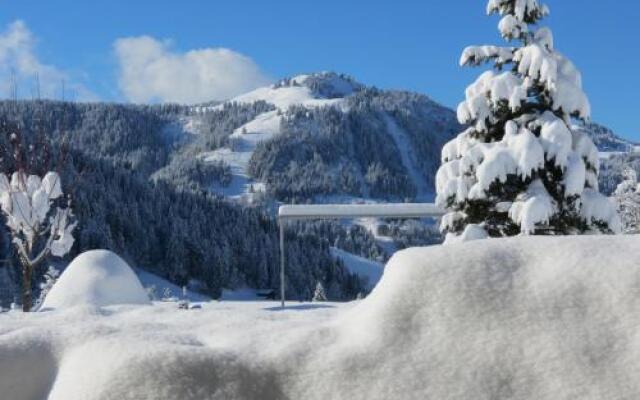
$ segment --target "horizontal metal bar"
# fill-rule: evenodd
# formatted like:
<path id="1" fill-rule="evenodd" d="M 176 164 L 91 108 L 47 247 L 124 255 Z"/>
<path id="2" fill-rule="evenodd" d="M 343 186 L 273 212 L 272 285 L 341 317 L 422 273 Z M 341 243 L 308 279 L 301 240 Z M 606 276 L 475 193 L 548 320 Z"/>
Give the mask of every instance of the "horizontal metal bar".
<path id="1" fill-rule="evenodd" d="M 445 211 L 430 203 L 388 203 L 384 204 L 344 204 L 302 205 L 284 205 L 279 207 L 278 218 L 283 221 L 288 220 L 327 219 L 356 218 L 374 217 L 399 218 L 416 218 L 433 217 L 435 218 L 443 216 Z"/>

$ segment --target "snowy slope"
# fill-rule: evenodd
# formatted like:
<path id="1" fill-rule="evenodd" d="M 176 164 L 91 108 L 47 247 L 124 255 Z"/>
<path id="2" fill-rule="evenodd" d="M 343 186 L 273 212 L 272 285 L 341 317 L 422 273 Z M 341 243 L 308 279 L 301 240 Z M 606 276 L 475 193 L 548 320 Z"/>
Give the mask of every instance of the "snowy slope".
<path id="1" fill-rule="evenodd" d="M 381 278 L 385 267 L 379 263 L 355 255 L 334 247 L 330 249 L 333 256 L 343 261 L 350 273 L 356 274 L 367 280 L 367 289 L 373 289 L 377 284 Z"/>
<path id="2" fill-rule="evenodd" d="M 296 105 L 301 105 L 307 107 L 316 107 L 340 104 L 342 99 L 329 99 L 319 98 L 309 87 L 303 86 L 292 86 L 288 87 L 268 87 L 260 88 L 246 94 L 233 98 L 228 102 L 251 103 L 259 101 L 264 101 L 273 105 L 279 109 L 285 111 L 290 107 Z M 305 77 L 296 77 L 292 79 L 301 84 L 305 83 Z"/>
<path id="3" fill-rule="evenodd" d="M 149 306 L 80 307 L 62 311 L 26 314 L 15 312 L 0 314 L 0 392 L 4 398 L 15 400 L 42 398 L 57 400 L 130 398 L 195 399 L 421 399 L 618 400 L 639 398 L 640 343 L 636 329 L 640 322 L 638 295 L 640 245 L 638 236 L 589 236 L 585 237 L 522 237 L 406 250 L 395 255 L 386 267 L 382 280 L 367 299 L 347 304 L 321 303 L 291 303 L 284 312 L 273 302 L 214 302 L 204 304 L 201 310 L 180 311 L 172 303 Z"/>
<path id="4" fill-rule="evenodd" d="M 280 121 L 281 117 L 278 115 L 278 111 L 270 111 L 260 115 L 250 122 L 242 126 L 234 131 L 230 138 L 233 144 L 231 148 L 225 147 L 202 155 L 203 161 L 223 161 L 230 166 L 233 177 L 231 184 L 226 187 L 214 187 L 215 191 L 231 198 L 240 198 L 250 196 L 252 191 L 263 191 L 263 185 L 250 179 L 247 170 L 248 164 L 258 143 L 270 139 L 279 133 Z"/>
<path id="5" fill-rule="evenodd" d="M 234 199 L 253 200 L 253 192 L 263 192 L 271 178 L 288 185 L 288 180 L 274 179 L 273 174 L 284 173 L 294 157 L 300 164 L 300 178 L 307 182 L 291 182 L 291 186 L 304 193 L 309 180 L 320 182 L 325 178 L 338 183 L 345 167 L 349 175 L 345 180 L 349 186 L 336 191 L 316 193 L 321 197 L 327 195 L 365 198 L 379 200 L 391 197 L 385 184 L 403 186 L 397 199 L 411 198 L 418 201 L 433 201 L 434 194 L 432 170 L 439 161 L 440 146 L 460 128 L 452 111 L 423 96 L 409 92 L 385 91 L 363 86 L 347 76 L 330 73 L 317 73 L 285 79 L 271 86 L 260 88 L 206 109 L 198 108 L 199 112 L 191 116 L 195 121 L 202 112 L 221 112 L 233 104 L 256 105 L 265 103 L 273 107 L 240 126 L 236 125 L 227 143 L 223 147 L 199 154 L 200 159 L 211 162 L 223 162 L 231 167 L 233 179 L 227 187 L 213 185 L 213 191 Z M 308 177 L 303 173 L 307 167 L 307 175 L 313 170 L 309 154 L 317 154 L 325 163 L 325 176 Z M 276 138 L 284 131 L 295 147 L 289 148 L 280 141 L 267 150 L 263 147 L 257 155 L 256 150 L 259 144 Z M 339 154 L 316 142 L 330 134 L 336 135 L 330 141 L 338 144 L 347 154 Z M 385 154 L 378 157 L 364 153 L 359 146 L 364 146 L 373 153 L 376 146 L 383 146 Z M 372 182 L 362 183 L 369 168 L 373 168 Z M 283 193 L 273 182 L 269 185 L 270 193 Z M 197 129 L 197 122 L 191 122 L 185 129 Z M 332 158 L 323 152 L 329 151 L 341 160 Z M 376 194 L 371 195 L 370 188 L 376 183 Z M 257 177 L 265 182 L 253 181 L 250 176 Z M 354 196 L 355 187 L 359 187 L 360 193 Z M 388 154 L 396 152 L 397 158 Z M 250 160 L 253 164 L 249 174 Z M 381 177 L 385 173 L 390 176 Z"/>
<path id="6" fill-rule="evenodd" d="M 158 298 L 161 299 L 166 289 L 170 292 L 172 297 L 179 299 L 182 299 L 183 291 L 181 287 L 170 282 L 154 274 L 138 268 L 135 272 L 143 287 L 148 290 L 153 287 Z M 210 301 L 211 297 L 189 290 L 187 290 L 186 300 L 197 302 Z"/>
<path id="7" fill-rule="evenodd" d="M 428 186 L 426 178 L 420 170 L 416 161 L 416 156 L 411 147 L 410 140 L 407 135 L 389 115 L 385 115 L 385 121 L 387 125 L 389 133 L 393 139 L 399 151 L 403 165 L 408 172 L 411 180 L 417 189 L 416 202 L 433 202 L 435 195 L 434 188 Z"/>
<path id="8" fill-rule="evenodd" d="M 251 180 L 247 171 L 248 164 L 258 143 L 269 140 L 279 133 L 281 120 L 291 106 L 299 106 L 311 108 L 331 106 L 342 107 L 344 103 L 344 97 L 328 98 L 319 90 L 314 90 L 314 83 L 320 80 L 331 89 L 330 93 L 346 96 L 358 89 L 356 84 L 335 74 L 323 73 L 311 75 L 300 75 L 268 87 L 263 87 L 231 99 L 227 102 L 211 107 L 210 110 L 222 110 L 225 103 L 241 103 L 248 104 L 263 101 L 276 107 L 276 111 L 269 111 L 258 116 L 253 120 L 235 130 L 231 136 L 232 146 L 219 149 L 202 155 L 204 161 L 223 161 L 231 167 L 233 179 L 229 187 L 212 187 L 214 191 L 231 198 L 251 200 L 254 191 L 258 192 L 265 191 L 262 183 Z M 191 121 L 187 126 L 195 125 Z"/>

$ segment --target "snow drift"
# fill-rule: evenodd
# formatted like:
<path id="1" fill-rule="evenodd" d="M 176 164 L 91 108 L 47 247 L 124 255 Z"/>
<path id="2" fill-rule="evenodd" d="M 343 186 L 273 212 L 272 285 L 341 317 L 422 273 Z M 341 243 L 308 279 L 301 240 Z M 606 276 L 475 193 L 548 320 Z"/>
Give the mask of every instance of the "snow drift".
<path id="1" fill-rule="evenodd" d="M 511 399 L 552 400 L 575 399 L 628 399 L 640 397 L 640 336 L 636 327 L 640 326 L 640 237 L 593 236 L 589 237 L 538 237 L 494 239 L 401 251 L 391 259 L 378 286 L 366 300 L 347 304 L 293 305 L 281 312 L 273 303 L 206 303 L 201 311 L 181 311 L 164 303 L 151 307 L 79 308 L 27 315 L 13 312 L 0 315 L 0 392 L 12 399 L 47 398 L 54 400 L 129 398 L 194 399 Z M 35 370 L 33 385 L 26 385 L 19 377 Z M 44 363 L 32 356 L 36 350 L 43 355 Z"/>
<path id="2" fill-rule="evenodd" d="M 329 361 L 311 363 L 325 371 L 318 379 L 318 386 L 347 398 L 496 399 L 616 399 L 639 398 L 640 340 L 637 328 L 640 323 L 640 237 L 593 236 L 589 237 L 542 237 L 476 241 L 452 246 L 410 249 L 399 253 L 390 260 L 382 280 L 370 296 L 342 319 L 333 348 L 342 350 L 321 351 L 332 356 Z"/>
<path id="3" fill-rule="evenodd" d="M 42 305 L 41 310 L 65 308 L 78 305 L 103 306 L 122 304 L 150 304 L 148 296 L 134 272 L 119 256 L 112 252 L 105 250 L 93 250 L 81 254 L 72 261 L 48 294 Z"/>

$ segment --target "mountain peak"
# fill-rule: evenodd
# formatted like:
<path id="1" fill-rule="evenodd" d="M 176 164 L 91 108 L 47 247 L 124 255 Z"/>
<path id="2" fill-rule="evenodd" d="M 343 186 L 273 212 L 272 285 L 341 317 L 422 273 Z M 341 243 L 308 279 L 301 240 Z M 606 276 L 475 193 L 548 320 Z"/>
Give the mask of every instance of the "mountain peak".
<path id="1" fill-rule="evenodd" d="M 305 74 L 283 79 L 272 86 L 275 89 L 290 87 L 305 87 L 311 90 L 315 96 L 329 99 L 342 98 L 364 89 L 363 85 L 350 76 L 333 72 L 321 72 L 319 73 Z"/>

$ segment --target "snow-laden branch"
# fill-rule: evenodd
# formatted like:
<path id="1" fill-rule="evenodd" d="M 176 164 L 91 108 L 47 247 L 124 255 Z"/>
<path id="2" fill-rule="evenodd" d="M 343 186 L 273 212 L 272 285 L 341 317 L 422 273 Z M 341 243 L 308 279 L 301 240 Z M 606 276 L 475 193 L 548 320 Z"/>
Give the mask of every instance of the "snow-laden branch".
<path id="1" fill-rule="evenodd" d="M 489 61 L 494 63 L 495 69 L 483 73 L 465 90 L 465 98 L 457 108 L 458 121 L 469 128 L 443 147 L 442 164 L 436 176 L 437 205 L 447 209 L 448 213 L 442 220 L 441 228 L 446 232 L 463 234 L 466 226 L 476 225 L 474 229 L 486 229 L 491 236 L 540 233 L 619 232 L 620 223 L 611 200 L 599 193 L 597 179 L 599 164 L 597 149 L 589 137 L 572 125 L 574 117 L 584 121 L 590 118 L 591 106 L 582 88 L 582 76 L 572 62 L 555 50 L 552 31 L 545 27 L 537 28 L 536 23 L 550 12 L 539 0 L 489 0 L 486 12 L 500 14 L 499 30 L 506 41 L 519 40 L 519 47 L 471 46 L 463 51 L 459 64 L 476 66 Z"/>

